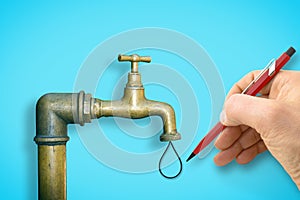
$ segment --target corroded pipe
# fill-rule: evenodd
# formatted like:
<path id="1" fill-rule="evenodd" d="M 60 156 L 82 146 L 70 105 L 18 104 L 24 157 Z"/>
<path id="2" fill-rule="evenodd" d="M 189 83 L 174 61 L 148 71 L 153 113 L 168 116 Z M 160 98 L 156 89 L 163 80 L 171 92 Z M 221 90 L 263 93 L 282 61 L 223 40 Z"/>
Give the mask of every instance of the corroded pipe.
<path id="1" fill-rule="evenodd" d="M 119 56 L 119 61 L 131 61 L 131 71 L 128 75 L 128 82 L 124 90 L 124 95 L 121 100 L 113 101 L 106 101 L 94 98 L 89 94 L 83 92 L 77 93 L 50 93 L 41 97 L 37 103 L 36 110 L 36 135 L 34 139 L 38 146 L 38 177 L 39 199 L 53 199 L 57 200 L 66 198 L 66 143 L 69 139 L 67 132 L 67 125 L 76 123 L 82 125 L 91 122 L 91 120 L 96 118 L 113 116 L 137 119 L 155 115 L 161 117 L 164 124 L 163 133 L 160 137 L 160 141 L 169 141 L 178 140 L 181 138 L 176 129 L 176 122 L 174 110 L 169 104 L 146 99 L 143 86 L 141 80 L 141 76 L 138 72 L 138 61 L 148 62 L 152 61 L 150 57 L 141 57 L 136 54 L 131 56 Z"/>

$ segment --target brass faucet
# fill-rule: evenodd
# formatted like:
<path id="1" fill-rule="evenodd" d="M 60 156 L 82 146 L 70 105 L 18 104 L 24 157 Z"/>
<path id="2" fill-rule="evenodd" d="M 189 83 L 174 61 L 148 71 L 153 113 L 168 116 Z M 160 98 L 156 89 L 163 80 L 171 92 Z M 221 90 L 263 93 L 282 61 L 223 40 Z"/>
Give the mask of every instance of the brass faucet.
<path id="1" fill-rule="evenodd" d="M 180 135 L 177 131 L 176 126 L 175 114 L 173 109 L 169 104 L 161 102 L 146 99 L 144 92 L 144 88 L 141 81 L 141 76 L 138 70 L 138 62 L 151 62 L 151 57 L 141 56 L 135 54 L 130 56 L 124 55 L 119 55 L 118 61 L 131 61 L 131 72 L 128 73 L 128 81 L 124 90 L 124 95 L 120 100 L 108 101 L 92 98 L 91 94 L 86 94 L 82 91 L 78 93 L 50 93 L 43 96 L 38 100 L 36 108 L 36 135 L 34 139 L 38 146 L 38 179 L 39 199 L 66 199 L 66 142 L 70 139 L 67 135 L 67 125 L 76 123 L 82 125 L 91 122 L 91 119 L 114 116 L 137 119 L 155 115 L 161 117 L 164 123 L 163 132 L 159 139 L 162 141 L 170 141 L 182 139 Z"/>
<path id="2" fill-rule="evenodd" d="M 105 101 L 96 99 L 95 105 L 97 106 L 95 110 L 97 118 L 104 116 L 113 116 L 129 118 L 137 119 L 155 115 L 159 116 L 162 118 L 164 125 L 164 131 L 160 138 L 161 141 L 171 141 L 180 139 L 180 135 L 176 129 L 176 123 L 174 111 L 172 107 L 169 104 L 161 102 L 145 99 L 144 88 L 141 81 L 141 75 L 138 71 L 138 62 L 151 62 L 151 57 L 143 57 L 135 54 L 130 56 L 121 55 L 117 56 L 119 61 L 131 61 L 131 71 L 128 75 L 128 81 L 124 90 L 124 95 L 121 100 L 113 101 Z"/>

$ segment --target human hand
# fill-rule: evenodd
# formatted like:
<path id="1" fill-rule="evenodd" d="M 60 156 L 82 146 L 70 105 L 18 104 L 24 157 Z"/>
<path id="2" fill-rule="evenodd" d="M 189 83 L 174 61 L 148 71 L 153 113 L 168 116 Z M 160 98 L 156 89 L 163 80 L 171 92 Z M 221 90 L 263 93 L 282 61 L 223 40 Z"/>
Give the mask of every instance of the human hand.
<path id="1" fill-rule="evenodd" d="M 253 160 L 255 156 L 267 150 L 269 150 L 275 159 L 280 163 L 296 184 L 300 191 L 300 72 L 290 71 L 281 71 L 260 91 L 261 97 L 256 97 L 240 94 L 246 87 L 259 73 L 259 71 L 255 71 L 248 74 L 233 86 L 226 99 L 223 110 L 220 116 L 221 123 L 228 126 L 219 137 L 215 143 L 216 148 L 222 150 L 214 158 L 216 165 L 221 166 L 228 164 L 234 159 L 240 164 L 245 164 Z"/>

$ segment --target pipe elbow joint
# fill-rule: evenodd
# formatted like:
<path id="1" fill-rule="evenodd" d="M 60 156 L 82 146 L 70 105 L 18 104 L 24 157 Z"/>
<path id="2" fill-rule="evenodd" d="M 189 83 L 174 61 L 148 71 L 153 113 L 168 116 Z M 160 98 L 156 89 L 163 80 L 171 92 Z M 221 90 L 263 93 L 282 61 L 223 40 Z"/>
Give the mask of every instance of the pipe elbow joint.
<path id="1" fill-rule="evenodd" d="M 67 125 L 76 123 L 82 125 L 87 122 L 90 122 L 93 117 L 92 108 L 93 99 L 90 94 L 86 94 L 82 91 L 78 93 L 49 93 L 42 96 L 38 101 L 36 105 L 36 135 L 34 139 L 37 144 L 46 144 L 51 145 L 60 144 L 64 144 L 70 139 L 67 135 Z"/>

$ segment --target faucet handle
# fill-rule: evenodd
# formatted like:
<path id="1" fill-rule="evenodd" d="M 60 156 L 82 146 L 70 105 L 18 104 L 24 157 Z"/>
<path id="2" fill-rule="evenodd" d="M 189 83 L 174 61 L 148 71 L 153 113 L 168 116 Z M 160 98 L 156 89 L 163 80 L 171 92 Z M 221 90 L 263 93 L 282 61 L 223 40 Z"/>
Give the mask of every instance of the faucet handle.
<path id="1" fill-rule="evenodd" d="M 118 57 L 118 61 L 122 62 L 123 61 L 130 61 L 131 63 L 131 72 L 134 73 L 138 73 L 138 62 L 145 62 L 150 63 L 151 61 L 151 57 L 149 56 L 140 56 L 136 54 L 130 55 L 121 55 L 121 53 Z"/>

